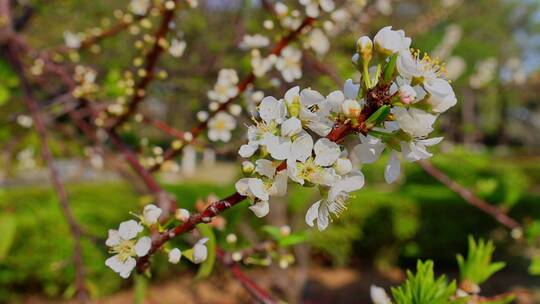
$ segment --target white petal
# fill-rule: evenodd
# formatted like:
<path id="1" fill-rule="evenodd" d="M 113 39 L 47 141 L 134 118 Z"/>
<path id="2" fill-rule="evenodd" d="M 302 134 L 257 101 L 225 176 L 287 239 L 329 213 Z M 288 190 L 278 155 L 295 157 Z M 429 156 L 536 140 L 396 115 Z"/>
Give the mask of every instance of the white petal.
<path id="1" fill-rule="evenodd" d="M 137 234 L 143 230 L 143 227 L 138 223 L 134 220 L 129 220 L 121 223 L 119 227 L 119 234 L 122 239 L 127 240 L 134 238 Z"/>
<path id="2" fill-rule="evenodd" d="M 244 196 L 250 196 L 251 194 L 251 192 L 249 190 L 249 183 L 248 185 L 249 178 L 243 178 L 239 180 L 238 180 L 235 185 L 236 191 L 240 194 Z"/>
<path id="3" fill-rule="evenodd" d="M 294 117 L 291 117 L 284 121 L 282 125 L 281 126 L 281 134 L 282 136 L 291 137 L 301 132 L 302 130 L 302 126 L 301 122 L 298 118 Z"/>
<path id="4" fill-rule="evenodd" d="M 282 122 L 286 115 L 286 109 L 285 105 L 282 101 L 278 101 L 275 97 L 267 96 L 261 101 L 259 110 L 259 114 L 262 119 L 267 123 L 269 123 L 273 120 L 279 123 Z"/>
<path id="5" fill-rule="evenodd" d="M 272 157 L 277 160 L 285 160 L 290 156 L 291 152 L 291 146 L 292 144 L 290 139 L 286 137 L 281 137 L 270 135 L 265 137 L 264 142 L 266 144 L 268 151 Z"/>
<path id="6" fill-rule="evenodd" d="M 318 215 L 318 211 L 321 201 L 320 199 L 319 201 L 315 202 L 308 210 L 306 214 L 305 219 L 306 223 L 311 227 L 313 227 L 315 219 L 317 219 Z"/>
<path id="7" fill-rule="evenodd" d="M 260 159 L 256 161 L 256 166 L 255 171 L 260 174 L 268 177 L 271 178 L 275 175 L 276 167 L 272 161 L 264 159 Z"/>
<path id="8" fill-rule="evenodd" d="M 134 248 L 137 255 L 137 256 L 141 257 L 146 255 L 150 249 L 152 244 L 151 238 L 146 236 L 145 237 L 141 237 L 137 242 Z"/>
<path id="9" fill-rule="evenodd" d="M 260 201 L 248 207 L 257 217 L 261 218 L 265 216 L 269 213 L 269 205 L 268 201 Z"/>
<path id="10" fill-rule="evenodd" d="M 330 216 L 327 204 L 327 201 L 323 200 L 322 200 L 320 206 L 318 210 L 317 223 L 318 230 L 321 231 L 327 228 L 328 224 L 329 224 Z"/>
<path id="11" fill-rule="evenodd" d="M 249 178 L 248 180 L 248 184 L 250 192 L 256 197 L 261 200 L 266 201 L 269 199 L 269 195 L 265 188 L 263 181 L 257 178 Z"/>
<path id="12" fill-rule="evenodd" d="M 335 183 L 330 189 L 328 196 L 331 201 L 335 200 L 341 192 L 349 193 L 358 190 L 362 188 L 364 184 L 364 178 L 363 174 L 359 171 L 355 171 L 348 176 L 341 180 Z"/>
<path id="13" fill-rule="evenodd" d="M 385 170 L 384 174 L 386 182 L 390 184 L 397 180 L 400 174 L 400 162 L 395 152 L 394 151 L 391 155 L 389 162 L 385 168 Z"/>
<path id="14" fill-rule="evenodd" d="M 304 162 L 311 156 L 313 147 L 313 140 L 311 136 L 306 132 L 304 132 L 296 138 L 292 144 L 291 149 L 291 153 L 290 157 L 295 160 L 300 160 L 298 161 Z"/>
<path id="15" fill-rule="evenodd" d="M 288 103 L 290 103 L 294 102 L 297 97 L 299 97 L 300 87 L 298 86 L 296 86 L 292 88 L 288 89 L 284 96 L 284 100 Z"/>
<path id="16" fill-rule="evenodd" d="M 432 138 L 420 140 L 417 142 L 420 143 L 426 146 L 431 146 L 436 145 L 441 142 L 444 138 L 442 137 L 434 137 L 436 138 Z"/>
<path id="17" fill-rule="evenodd" d="M 359 136 L 362 143 L 352 148 L 357 157 L 360 163 L 365 164 L 372 163 L 376 161 L 380 156 L 382 152 L 385 148 L 385 144 L 379 139 L 370 135 L 366 136 L 360 134 Z"/>
<path id="18" fill-rule="evenodd" d="M 272 191 L 271 195 L 281 197 L 286 195 L 287 186 L 288 178 L 287 172 L 285 170 L 281 170 L 283 171 L 278 172 L 275 177 L 272 186 Z"/>
<path id="19" fill-rule="evenodd" d="M 390 304 L 392 303 L 389 297 L 383 288 L 373 285 L 371 285 L 370 290 L 370 296 L 373 303 L 374 304 Z"/>
<path id="20" fill-rule="evenodd" d="M 109 229 L 108 232 L 108 237 L 106 241 L 106 245 L 110 247 L 112 247 L 118 245 L 122 240 L 118 231 L 113 229 Z"/>
<path id="21" fill-rule="evenodd" d="M 316 91 L 311 89 L 303 89 L 300 93 L 301 102 L 302 106 L 307 107 L 312 106 L 310 105 L 318 104 L 324 101 L 325 99 L 323 95 Z"/>
<path id="22" fill-rule="evenodd" d="M 331 111 L 336 113 L 339 112 L 341 103 L 345 100 L 345 96 L 342 91 L 337 90 L 335 91 L 330 93 L 326 98 L 327 103 L 330 105 Z"/>
<path id="23" fill-rule="evenodd" d="M 257 151 L 258 147 L 257 145 L 256 145 L 245 144 L 240 147 L 239 154 L 240 156 L 245 158 L 250 157 Z"/>
<path id="24" fill-rule="evenodd" d="M 341 151 L 338 144 L 335 143 L 326 138 L 320 138 L 315 144 L 313 148 L 316 156 L 315 161 L 316 164 L 322 166 L 330 166 L 337 161 L 341 153 Z"/>
<path id="25" fill-rule="evenodd" d="M 115 255 L 111 257 L 110 257 L 105 261 L 105 265 L 107 266 L 117 273 L 119 273 L 121 270 L 123 263 L 120 261 L 119 256 L 120 255 Z"/>
<path id="26" fill-rule="evenodd" d="M 129 256 L 123 264 L 122 265 L 119 274 L 122 278 L 128 278 L 135 267 L 136 265 L 136 261 L 134 258 L 130 257 Z"/>
<path id="27" fill-rule="evenodd" d="M 344 94 L 347 99 L 355 99 L 358 97 L 359 87 L 360 89 L 360 84 L 354 84 L 352 80 L 353 79 L 348 79 L 345 83 L 343 88 Z"/>

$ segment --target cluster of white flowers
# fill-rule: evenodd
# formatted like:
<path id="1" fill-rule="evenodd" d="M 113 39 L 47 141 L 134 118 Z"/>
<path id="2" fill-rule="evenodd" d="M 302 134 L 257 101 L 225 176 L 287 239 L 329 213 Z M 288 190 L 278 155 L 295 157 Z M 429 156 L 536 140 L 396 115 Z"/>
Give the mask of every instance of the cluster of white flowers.
<path id="1" fill-rule="evenodd" d="M 73 49 L 77 49 L 81 47 L 83 36 L 82 34 L 74 33 L 67 31 L 63 33 L 64 41 L 65 45 L 69 48 Z"/>
<path id="2" fill-rule="evenodd" d="M 145 206 L 142 215 L 137 216 L 140 221 L 130 220 L 120 223 L 118 230 L 112 229 L 108 230 L 108 237 L 105 244 L 110 247 L 110 251 L 113 255 L 105 261 L 105 265 L 109 267 L 123 278 L 128 278 L 136 265 L 136 258 L 146 256 L 149 252 L 152 245 L 152 241 L 150 237 L 150 229 L 156 227 L 161 229 L 159 220 L 163 210 L 153 204 L 149 204 Z M 207 249 L 205 245 L 208 239 L 204 238 L 196 243 L 189 253 L 192 261 L 197 264 L 204 262 L 207 258 Z M 177 247 L 169 251 L 169 261 L 174 264 L 178 263 L 182 255 L 181 251 Z M 175 214 L 175 218 L 180 221 L 186 221 L 189 217 L 189 212 L 184 209 L 178 209 Z M 139 237 L 139 234 L 145 234 L 145 227 L 148 228 L 145 235 Z"/>
<path id="3" fill-rule="evenodd" d="M 182 56 L 183 55 L 186 48 L 187 44 L 185 41 L 174 38 L 173 38 L 168 49 L 169 54 L 174 57 L 178 58 Z"/>
<path id="4" fill-rule="evenodd" d="M 306 223 L 312 227 L 316 221 L 319 229 L 323 231 L 328 226 L 332 214 L 337 216 L 345 210 L 350 193 L 364 187 L 364 177 L 360 171 L 355 169 L 348 157 L 349 153 L 344 146 L 331 140 L 343 139 L 332 136 L 331 132 L 341 126 L 348 126 L 358 134 L 360 143 L 353 148 L 356 158 L 361 165 L 375 162 L 385 149 L 390 151 L 390 160 L 384 172 L 387 182 L 394 182 L 400 175 L 400 156 L 410 162 L 428 158 L 433 155 L 426 148 L 440 142 L 442 138 L 426 138 L 433 130 L 433 125 L 438 115 L 454 105 L 457 100 L 450 84 L 444 77 L 444 66 L 424 55 L 410 49 L 411 41 L 403 31 L 395 31 L 388 27 L 379 31 L 373 41 L 368 37 L 361 37 L 357 42 L 358 53 L 352 58 L 362 74 L 362 82 L 356 83 L 349 79 L 342 90 L 335 91 L 325 96 L 310 88 L 301 90 L 297 87 L 290 88 L 280 100 L 269 96 L 264 98 L 258 107 L 258 117 L 254 119 L 256 123 L 248 128 L 248 143 L 240 147 L 239 156 L 252 159 L 242 164 L 243 173 L 248 176 L 236 182 L 236 188 L 239 193 L 251 199 L 250 209 L 260 218 L 269 212 L 269 197 L 286 195 L 288 180 L 309 187 L 317 187 L 323 197 L 309 208 L 306 215 Z M 370 63 L 375 63 L 376 67 L 370 67 Z"/>

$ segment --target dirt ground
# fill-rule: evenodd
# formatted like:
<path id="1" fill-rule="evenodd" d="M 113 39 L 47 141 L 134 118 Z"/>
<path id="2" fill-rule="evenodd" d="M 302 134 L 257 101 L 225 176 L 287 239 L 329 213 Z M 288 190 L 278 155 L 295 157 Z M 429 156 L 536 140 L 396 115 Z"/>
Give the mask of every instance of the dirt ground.
<path id="1" fill-rule="evenodd" d="M 389 277 L 366 271 L 360 271 L 352 269 L 314 267 L 307 274 L 307 281 L 303 289 L 299 291 L 299 300 L 293 301 L 309 304 L 371 303 L 369 296 L 369 288 L 371 284 L 382 286 L 389 290 L 389 286 L 396 285 L 395 281 L 399 274 L 394 274 Z M 161 282 L 154 282 L 148 289 L 145 304 L 167 304 L 171 303 L 194 304 L 221 304 L 244 303 L 256 303 L 246 290 L 229 274 L 215 274 L 209 279 L 196 284 L 192 284 L 192 274 L 186 273 L 181 278 L 171 279 Z M 498 275 L 498 283 L 485 289 L 488 294 L 494 289 L 502 288 L 518 292 L 517 304 L 527 304 L 540 303 L 540 285 L 527 286 L 529 291 L 525 292 L 520 278 L 506 274 Z M 293 286 L 295 278 L 299 275 L 298 270 L 293 268 L 283 272 L 256 270 L 246 272 L 251 279 L 265 289 L 285 300 L 287 296 L 278 288 L 272 288 L 271 281 L 277 277 L 284 286 Z M 114 295 L 92 301 L 97 304 L 115 304 L 134 303 L 133 290 L 127 289 Z M 38 296 L 30 296 L 21 302 L 27 304 L 42 304 L 59 303 L 59 300 L 48 300 Z M 64 304 L 71 304 L 77 302 L 67 300 Z"/>

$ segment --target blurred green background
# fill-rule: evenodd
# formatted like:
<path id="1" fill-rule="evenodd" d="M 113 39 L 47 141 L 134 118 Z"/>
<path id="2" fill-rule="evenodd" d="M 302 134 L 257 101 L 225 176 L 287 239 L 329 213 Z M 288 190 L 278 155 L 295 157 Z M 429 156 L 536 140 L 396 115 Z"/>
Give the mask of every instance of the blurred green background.
<path id="1" fill-rule="evenodd" d="M 328 35 L 331 50 L 325 54 L 308 53 L 303 60 L 303 78 L 293 84 L 281 83 L 276 86 L 277 73 L 256 81 L 255 88 L 275 97 L 293 85 L 310 86 L 326 94 L 340 87 L 313 62 L 324 62 L 340 79 L 354 76 L 354 68 L 350 63 L 356 39 L 362 35 L 373 35 L 381 26 L 391 25 L 405 30 L 416 48 L 436 53 L 447 63 L 458 98 L 458 105 L 442 116 L 437 132 L 446 138 L 432 160 L 433 165 L 486 201 L 502 208 L 524 225 L 525 238 L 518 243 L 491 217 L 474 208 L 415 164 L 407 164 L 397 185 L 387 185 L 383 178 L 385 158 L 362 169 L 366 177 L 366 187 L 354 195 L 347 211 L 324 232 L 305 228 L 304 213 L 318 195 L 313 189 L 293 188 L 287 198 L 272 203 L 279 211 L 266 221 L 255 219 L 245 207 L 233 208 L 224 214 L 227 223 L 224 229 L 216 232 L 219 241 L 226 249 L 225 235 L 233 232 L 239 235 L 240 243 L 247 246 L 254 234 L 259 241 L 268 238 L 261 225 L 289 225 L 294 232 L 307 231 L 308 260 L 314 268 L 348 269 L 360 274 L 352 281 L 373 282 L 389 285 L 403 279 L 403 270 L 414 266 L 418 258 L 434 260 L 438 270 L 456 274 L 455 254 L 466 252 L 468 235 L 493 239 L 497 247 L 496 258 L 507 262 L 507 266 L 486 289 L 495 292 L 503 292 L 514 286 L 539 292 L 540 257 L 538 245 L 540 230 L 540 96 L 540 4 L 533 0 L 481 0 L 469 1 L 390 0 L 386 1 L 336 1 L 337 7 L 347 8 L 351 16 L 335 35 Z M 73 294 L 74 269 L 71 260 L 72 240 L 39 155 L 39 145 L 34 129 L 22 127 L 19 117 L 27 114 L 21 99 L 18 80 L 4 59 L 0 59 L 0 302 L 23 301 L 30 295 L 37 295 L 38 301 L 70 298 Z M 196 122 L 194 113 L 207 105 L 206 92 L 212 88 L 220 68 L 235 68 L 242 79 L 250 70 L 249 53 L 236 47 L 243 35 L 266 31 L 260 21 L 271 17 L 258 1 L 241 0 L 213 1 L 201 1 L 199 8 L 180 12 L 175 20 L 174 35 L 188 42 L 182 58 L 162 57 L 159 65 L 169 76 L 166 80 L 153 82 L 142 111 L 181 129 L 187 129 Z M 132 287 L 132 282 L 123 280 L 103 265 L 108 255 L 104 242 L 107 232 L 152 200 L 114 153 L 105 158 L 102 169 L 91 168 L 93 152 L 64 116 L 58 115 L 54 132 L 50 132 L 52 149 L 64 175 L 75 216 L 95 241 L 85 239 L 83 245 L 88 284 L 94 297 L 103 298 Z M 19 7 L 31 6 L 34 14 L 23 33 L 35 49 L 49 48 L 62 44 L 64 31 L 81 32 L 92 27 L 114 23 L 113 10 L 126 8 L 127 0 L 61 0 L 39 1 L 19 1 Z M 189 176 L 182 173 L 163 173 L 159 179 L 184 208 L 194 210 L 195 201 L 214 194 L 220 197 L 230 194 L 238 176 L 236 152 L 245 130 L 241 125 L 230 143 L 213 145 L 217 154 L 216 168 L 198 167 L 200 172 Z M 96 69 L 101 89 L 94 98 L 104 103 L 121 97 L 118 80 L 140 54 L 133 46 L 136 36 L 123 33 L 102 42 L 100 49 L 83 53 L 75 60 Z M 167 148 L 172 139 L 154 129 L 132 122 L 121 136 L 142 154 L 151 155 L 155 146 Z M 159 256 L 152 271 L 156 285 L 194 270 L 187 265 L 172 268 Z M 306 280 L 305 300 L 318 293 L 311 291 L 323 282 L 313 276 Z M 51 105 L 49 111 L 54 114 L 60 110 Z M 294 0 L 290 5 L 301 8 Z"/>

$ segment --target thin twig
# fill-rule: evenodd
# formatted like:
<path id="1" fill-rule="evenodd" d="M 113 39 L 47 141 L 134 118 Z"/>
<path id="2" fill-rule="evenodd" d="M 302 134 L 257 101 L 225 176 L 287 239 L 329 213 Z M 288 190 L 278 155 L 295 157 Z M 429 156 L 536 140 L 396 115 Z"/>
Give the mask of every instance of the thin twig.
<path id="1" fill-rule="evenodd" d="M 54 165 L 54 161 L 48 141 L 47 130 L 39 111 L 38 104 L 33 95 L 31 86 L 24 73 L 23 66 L 18 56 L 19 51 L 16 44 L 8 42 L 7 48 L 7 54 L 11 64 L 18 74 L 21 81 L 21 88 L 24 95 L 24 99 L 31 115 L 40 140 L 42 157 L 47 164 L 49 171 L 51 180 L 58 197 L 62 210 L 67 221 L 74 242 L 73 253 L 73 258 L 75 269 L 75 283 L 76 295 L 81 302 L 87 302 L 89 299 L 89 295 L 85 285 L 85 274 L 81 242 L 82 230 L 76 220 L 71 209 L 67 192 L 61 182 L 57 169 Z"/>
<path id="2" fill-rule="evenodd" d="M 170 24 L 174 17 L 177 9 L 170 9 L 165 11 L 158 29 L 154 35 L 154 44 L 150 52 L 146 56 L 146 63 L 144 68 L 145 72 L 144 76 L 140 80 L 134 89 L 134 95 L 128 106 L 127 110 L 115 119 L 109 127 L 109 130 L 114 130 L 125 122 L 136 112 L 138 105 L 143 99 L 146 94 L 146 89 L 154 77 L 154 70 L 157 64 L 157 62 L 164 49 L 162 42 L 170 28 Z M 177 0 L 170 0 L 176 4 L 177 4 Z"/>
<path id="3" fill-rule="evenodd" d="M 278 303 L 278 301 L 272 297 L 269 293 L 248 277 L 242 270 L 239 265 L 228 256 L 221 248 L 217 247 L 216 252 L 218 258 L 231 272 L 235 277 L 250 294 L 259 302 L 265 304 L 269 304 Z"/>
<path id="4" fill-rule="evenodd" d="M 450 177 L 440 170 L 435 167 L 429 162 L 425 160 L 421 160 L 417 162 L 426 172 L 445 185 L 451 190 L 459 195 L 469 204 L 494 217 L 497 221 L 510 229 L 521 229 L 519 222 L 507 215 L 504 211 L 493 205 L 492 205 L 478 197 L 471 191 L 450 178 Z"/>

